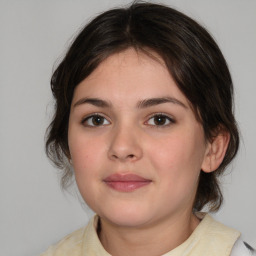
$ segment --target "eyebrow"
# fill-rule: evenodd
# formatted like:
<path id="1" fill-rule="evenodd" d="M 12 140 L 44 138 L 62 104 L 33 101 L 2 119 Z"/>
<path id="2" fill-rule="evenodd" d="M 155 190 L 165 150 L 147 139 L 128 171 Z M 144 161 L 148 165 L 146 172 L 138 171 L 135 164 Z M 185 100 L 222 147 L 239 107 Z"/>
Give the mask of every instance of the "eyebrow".
<path id="1" fill-rule="evenodd" d="M 161 104 L 166 103 L 171 103 L 176 104 L 185 108 L 188 108 L 185 104 L 175 98 L 171 97 L 161 97 L 159 98 L 154 98 L 146 99 L 142 101 L 140 101 L 137 105 L 138 108 L 145 108 Z"/>
<path id="2" fill-rule="evenodd" d="M 104 100 L 96 98 L 83 98 L 79 100 L 74 104 L 74 107 L 84 104 L 90 104 L 98 107 L 105 108 L 109 108 L 113 105 L 112 104 Z"/>
<path id="3" fill-rule="evenodd" d="M 171 97 L 161 97 L 157 98 L 151 98 L 143 100 L 139 102 L 138 101 L 137 108 L 141 109 L 154 106 L 166 103 L 171 103 L 176 104 L 183 107 L 183 108 L 187 108 L 187 106 L 183 103 L 175 98 Z M 90 104 L 98 107 L 105 108 L 111 108 L 112 106 L 113 105 L 109 102 L 98 98 L 83 98 L 79 100 L 74 104 L 74 107 L 84 104 Z"/>

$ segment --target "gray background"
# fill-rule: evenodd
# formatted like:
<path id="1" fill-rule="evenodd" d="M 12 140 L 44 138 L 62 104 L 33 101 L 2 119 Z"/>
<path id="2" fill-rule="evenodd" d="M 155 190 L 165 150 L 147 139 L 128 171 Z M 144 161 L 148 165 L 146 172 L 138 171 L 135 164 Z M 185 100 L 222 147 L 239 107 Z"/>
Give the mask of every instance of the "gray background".
<path id="1" fill-rule="evenodd" d="M 34 256 L 45 250 L 51 244 L 56 242 L 65 235 L 83 225 L 88 221 L 88 209 L 84 210 L 75 197 L 61 191 L 58 184 L 58 172 L 51 166 L 44 153 L 44 133 L 52 113 L 52 101 L 49 84 L 53 64 L 63 53 L 76 31 L 91 18 L 96 14 L 113 6 L 128 3 L 129 1 L 113 0 L 96 0 L 92 1 L 66 0 L 42 1 L 0 0 L 0 9 L 0 135 L 0 247 L 1 255 L 8 256 Z M 241 231 L 245 240 L 256 248 L 256 172 L 255 168 L 256 140 L 255 132 L 256 120 L 255 80 L 256 66 L 256 0 L 167 0 L 162 2 L 175 7 L 198 20 L 208 28 L 219 44 L 229 64 L 236 90 L 236 115 L 243 137 L 239 154 L 236 160 L 228 171 L 223 180 L 223 186 L 225 198 L 225 204 L 219 213 L 215 215 L 217 219 Z"/>

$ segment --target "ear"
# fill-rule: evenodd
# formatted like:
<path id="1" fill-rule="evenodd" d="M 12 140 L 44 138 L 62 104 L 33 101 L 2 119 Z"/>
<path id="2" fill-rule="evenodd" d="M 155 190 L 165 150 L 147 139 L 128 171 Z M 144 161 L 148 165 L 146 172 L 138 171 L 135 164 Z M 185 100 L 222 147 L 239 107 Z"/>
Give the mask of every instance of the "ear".
<path id="1" fill-rule="evenodd" d="M 218 135 L 214 137 L 211 141 L 207 142 L 207 147 L 202 165 L 201 167 L 202 171 L 206 172 L 207 173 L 215 171 L 220 165 L 225 157 L 226 151 L 228 147 L 230 139 L 230 134 L 226 131 L 221 130 L 218 134 Z"/>

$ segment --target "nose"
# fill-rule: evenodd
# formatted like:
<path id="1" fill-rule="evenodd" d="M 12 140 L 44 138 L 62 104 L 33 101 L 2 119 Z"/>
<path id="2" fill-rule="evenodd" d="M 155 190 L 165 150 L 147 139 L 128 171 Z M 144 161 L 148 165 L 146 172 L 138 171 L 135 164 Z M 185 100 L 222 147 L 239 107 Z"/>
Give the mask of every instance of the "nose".
<path id="1" fill-rule="evenodd" d="M 130 127 L 126 127 L 122 126 L 124 127 L 118 127 L 112 131 L 112 132 L 109 149 L 108 152 L 108 156 L 111 160 L 122 161 L 122 162 L 129 161 L 131 162 L 139 160 L 142 156 L 143 153 L 140 141 L 140 136 L 138 130 L 134 129 Z"/>

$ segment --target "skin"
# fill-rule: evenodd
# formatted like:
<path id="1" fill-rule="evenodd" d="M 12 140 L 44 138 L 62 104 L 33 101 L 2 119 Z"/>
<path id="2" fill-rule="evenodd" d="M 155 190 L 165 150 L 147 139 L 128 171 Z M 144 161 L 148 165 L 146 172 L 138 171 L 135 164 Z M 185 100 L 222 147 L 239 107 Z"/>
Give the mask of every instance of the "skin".
<path id="1" fill-rule="evenodd" d="M 101 230 L 99 237 L 106 250 L 112 255 L 146 255 L 160 255 L 169 251 L 176 247 L 187 239 L 200 222 L 192 213 L 192 208 L 198 184 L 198 178 L 201 170 L 212 171 L 219 163 L 224 153 L 218 153 L 219 149 L 206 141 L 202 126 L 196 119 L 189 102 L 178 88 L 161 59 L 156 60 L 149 57 L 132 49 L 112 55 L 100 64 L 94 72 L 76 87 L 72 102 L 69 122 L 68 141 L 77 184 L 81 194 L 88 205 L 101 217 Z M 129 192 L 120 192 L 108 186 L 104 180 L 108 175 L 117 174 L 135 174 L 151 181 L 147 185 Z M 153 98 L 169 98 L 171 102 L 166 102 L 146 101 Z M 220 145 L 226 144 L 220 139 Z M 97 98 L 97 101 L 87 100 Z M 97 120 L 96 114 L 100 116 Z"/>

